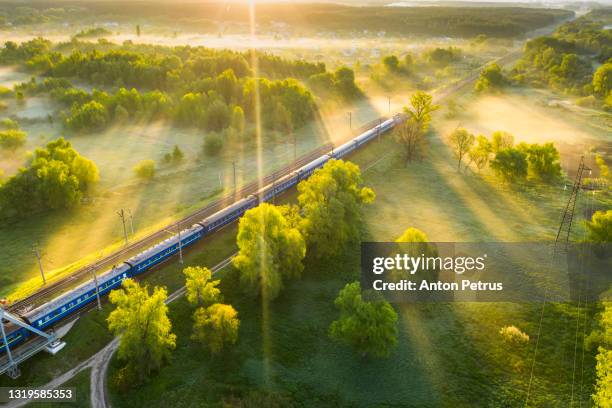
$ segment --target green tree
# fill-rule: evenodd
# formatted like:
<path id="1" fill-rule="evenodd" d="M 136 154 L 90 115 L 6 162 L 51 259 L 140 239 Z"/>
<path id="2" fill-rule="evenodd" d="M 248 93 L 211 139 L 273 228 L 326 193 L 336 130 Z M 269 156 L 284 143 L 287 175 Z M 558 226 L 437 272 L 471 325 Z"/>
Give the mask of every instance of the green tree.
<path id="1" fill-rule="evenodd" d="M 150 179 L 154 177 L 156 171 L 155 166 L 155 162 L 149 159 L 147 160 L 143 160 L 136 164 L 133 168 L 134 173 L 138 178 L 145 179 Z"/>
<path id="2" fill-rule="evenodd" d="M 597 211 L 592 215 L 591 220 L 586 222 L 588 233 L 587 239 L 589 242 L 604 243 L 612 242 L 612 210 L 608 210 L 606 211 Z"/>
<path id="3" fill-rule="evenodd" d="M 24 131 L 13 129 L 8 130 L 0 131 L 0 148 L 8 150 L 15 150 L 20 147 L 24 145 L 26 141 L 27 135 Z"/>
<path id="4" fill-rule="evenodd" d="M 331 159 L 322 168 L 317 170 L 307 179 L 298 184 L 298 202 L 304 216 L 301 226 L 302 231 L 310 247 L 314 249 L 317 257 L 337 256 L 348 242 L 356 240 L 359 236 L 361 221 L 361 206 L 372 202 L 376 196 L 370 188 L 364 187 L 359 167 L 353 163 Z"/>
<path id="5" fill-rule="evenodd" d="M 423 133 L 426 133 L 429 128 L 432 118 L 431 113 L 440 108 L 438 105 L 433 104 L 433 99 L 431 95 L 421 91 L 417 91 L 410 97 L 410 106 L 404 108 L 404 112 L 416 122 L 420 125 Z"/>
<path id="6" fill-rule="evenodd" d="M 228 107 L 222 100 L 218 99 L 211 103 L 206 112 L 205 117 L 206 129 L 213 131 L 220 131 L 226 128 L 230 125 L 230 112 Z"/>
<path id="7" fill-rule="evenodd" d="M 407 165 L 418 155 L 422 155 L 425 148 L 425 138 L 421 126 L 413 118 L 409 118 L 399 125 L 394 132 L 395 138 L 399 144 L 403 147 L 406 164 Z"/>
<path id="8" fill-rule="evenodd" d="M 598 352 L 596 359 L 596 377 L 595 392 L 592 397 L 596 407 L 602 408 L 612 406 L 612 304 L 605 302 L 605 306 L 599 322 L 599 328 L 588 337 L 592 337 L 594 333 L 599 343 Z"/>
<path id="9" fill-rule="evenodd" d="M 68 128 L 78 131 L 98 130 L 104 127 L 108 124 L 109 118 L 108 112 L 105 106 L 96 101 L 91 101 L 82 105 L 74 104 L 71 110 L 70 116 L 66 118 L 65 123 Z"/>
<path id="10" fill-rule="evenodd" d="M 514 136 L 507 132 L 501 131 L 495 131 L 491 136 L 491 148 L 493 153 L 496 153 L 504 149 L 512 148 L 514 144 Z"/>
<path id="11" fill-rule="evenodd" d="M 178 145 L 175 145 L 172 152 L 172 157 L 173 161 L 177 162 L 181 161 L 184 157 L 184 153 L 181 150 Z"/>
<path id="12" fill-rule="evenodd" d="M 306 246 L 300 231 L 296 228 L 290 227 L 278 207 L 263 202 L 258 207 L 248 210 L 239 221 L 237 240 L 239 251 L 232 261 L 234 265 L 240 272 L 240 281 L 242 286 L 251 293 L 259 295 L 266 300 L 271 300 L 277 297 L 287 280 L 298 277 L 303 269 L 302 261 L 306 253 Z"/>
<path id="13" fill-rule="evenodd" d="M 329 332 L 332 339 L 347 344 L 363 355 L 369 354 L 379 357 L 386 357 L 397 344 L 398 331 L 397 326 L 398 316 L 392 306 L 384 300 L 364 301 L 362 297 L 359 281 L 346 285 L 340 292 L 334 303 L 340 311 L 340 317 L 331 323 Z"/>
<path id="14" fill-rule="evenodd" d="M 592 82 L 593 90 L 596 94 L 604 98 L 609 95 L 612 91 L 612 62 L 608 62 L 601 65 L 594 73 Z"/>
<path id="15" fill-rule="evenodd" d="M 505 149 L 499 150 L 490 164 L 491 167 L 499 177 L 509 182 L 515 182 L 519 180 L 523 180 L 527 177 L 528 169 L 527 154 L 519 149 L 513 148 L 507 148 Z"/>
<path id="16" fill-rule="evenodd" d="M 457 170 L 460 171 L 461 167 L 462 161 L 465 156 L 472 148 L 475 142 L 475 138 L 473 134 L 469 133 L 466 129 L 458 128 L 451 132 L 448 138 L 454 155 L 457 160 Z"/>
<path id="17" fill-rule="evenodd" d="M 240 323 L 236 310 L 230 305 L 217 303 L 205 308 L 202 307 L 197 309 L 194 315 L 194 323 L 192 339 L 193 339 L 206 345 L 213 355 L 221 352 L 226 345 L 235 344 L 237 340 Z"/>
<path id="18" fill-rule="evenodd" d="M 99 177 L 97 168 L 93 162 L 79 155 L 69 142 L 61 138 L 48 143 L 44 149 L 40 148 L 35 150 L 29 167 L 20 169 L 17 174 L 8 179 L 0 189 L 0 215 L 9 218 L 15 216 L 24 215 L 47 209 L 71 208 L 79 204 L 83 195 L 93 183 L 97 182 Z"/>
<path id="19" fill-rule="evenodd" d="M 186 278 L 186 296 L 188 301 L 195 306 L 208 306 L 214 303 L 221 301 L 220 289 L 217 287 L 221 281 L 212 279 L 212 273 L 208 268 L 195 266 L 197 267 L 188 267 L 183 270 L 183 272 Z"/>
<path id="20" fill-rule="evenodd" d="M 346 67 L 340 67 L 334 74 L 334 87 L 337 91 L 340 96 L 347 100 L 353 99 L 362 95 L 362 92 L 356 84 L 355 81 L 355 74 L 350 68 Z"/>
<path id="21" fill-rule="evenodd" d="M 404 231 L 404 232 L 401 236 L 397 238 L 395 242 L 402 243 L 417 243 L 428 242 L 427 236 L 421 231 L 415 228 L 411 227 Z"/>
<path id="22" fill-rule="evenodd" d="M 559 180 L 562 175 L 561 166 L 559 162 L 560 156 L 558 150 L 554 147 L 553 143 L 547 143 L 543 145 L 534 144 L 528 145 L 522 144 L 518 147 L 527 153 L 528 169 L 529 172 L 532 177 L 539 180 L 549 182 Z"/>
<path id="23" fill-rule="evenodd" d="M 506 85 L 506 80 L 503 74 L 501 67 L 497 64 L 493 63 L 484 68 L 480 73 L 480 76 L 475 85 L 475 91 L 480 92 L 491 90 L 498 90 L 502 88 Z"/>
<path id="24" fill-rule="evenodd" d="M 127 362 L 127 367 L 136 375 L 138 380 L 144 380 L 155 370 L 159 369 L 163 363 L 169 359 L 171 352 L 176 347 L 176 336 L 171 332 L 172 326 L 168 317 L 167 294 L 166 289 L 156 287 L 151 294 L 146 286 L 142 287 L 131 279 L 125 279 L 121 288 L 111 292 L 109 300 L 116 307 L 107 318 L 109 329 L 115 336 L 121 336 L 118 351 L 118 357 Z"/>
<path id="25" fill-rule="evenodd" d="M 490 141 L 483 135 L 476 136 L 476 144 L 469 150 L 468 154 L 470 161 L 474 163 L 479 171 L 486 167 L 489 162 L 490 156 L 492 152 L 492 146 Z"/>
<path id="26" fill-rule="evenodd" d="M 231 124 L 232 129 L 235 131 L 237 136 L 243 137 L 245 129 L 245 117 L 243 109 L 239 106 L 234 106 L 232 111 Z"/>
<path id="27" fill-rule="evenodd" d="M 214 156 L 220 153 L 223 148 L 224 143 L 224 139 L 220 133 L 213 132 L 207 135 L 204 140 L 204 152 L 210 156 Z"/>
<path id="28" fill-rule="evenodd" d="M 391 72 L 395 73 L 399 71 L 399 59 L 394 55 L 388 55 L 390 56 L 385 56 L 383 59 L 383 64 L 388 71 Z"/>

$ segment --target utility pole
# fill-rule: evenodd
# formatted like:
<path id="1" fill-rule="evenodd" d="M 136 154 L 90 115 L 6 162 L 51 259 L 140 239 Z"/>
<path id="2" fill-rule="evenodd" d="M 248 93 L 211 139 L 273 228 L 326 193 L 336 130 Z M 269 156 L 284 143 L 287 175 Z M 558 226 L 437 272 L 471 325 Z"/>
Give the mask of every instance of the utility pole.
<path id="1" fill-rule="evenodd" d="M 41 255 L 37 244 L 34 244 L 33 247 L 32 251 L 35 253 L 37 259 L 40 272 L 42 277 L 43 283 L 43 285 L 46 284 L 46 280 L 43 268 L 41 259 Z"/>
<path id="2" fill-rule="evenodd" d="M 127 247 L 129 240 L 128 242 L 128 237 L 127 232 L 125 218 L 125 213 L 124 208 L 117 212 L 117 213 L 120 218 L 122 222 L 123 230 L 124 234 L 125 244 Z"/>
<path id="3" fill-rule="evenodd" d="M 349 118 L 349 129 L 352 130 L 352 112 L 350 111 L 348 112 Z"/>
<path id="4" fill-rule="evenodd" d="M 100 310 L 102 309 L 101 304 L 99 289 L 99 287 L 97 277 L 95 270 L 95 267 L 93 267 L 91 271 L 95 285 L 96 294 L 97 302 L 97 309 Z"/>
<path id="5" fill-rule="evenodd" d="M 389 96 L 387 97 L 388 101 L 388 113 L 391 114 L 391 97 Z"/>

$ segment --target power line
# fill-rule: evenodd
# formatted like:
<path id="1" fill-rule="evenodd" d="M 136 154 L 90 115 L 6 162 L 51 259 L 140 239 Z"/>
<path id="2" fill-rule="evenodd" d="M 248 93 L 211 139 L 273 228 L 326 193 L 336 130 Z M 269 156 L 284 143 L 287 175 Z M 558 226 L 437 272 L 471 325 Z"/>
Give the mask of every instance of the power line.
<path id="1" fill-rule="evenodd" d="M 38 245 L 35 243 L 33 246 L 32 250 L 34 253 L 37 259 L 38 264 L 40 273 L 43 281 L 43 285 L 47 284 L 46 283 L 46 280 L 42 263 L 40 251 Z"/>

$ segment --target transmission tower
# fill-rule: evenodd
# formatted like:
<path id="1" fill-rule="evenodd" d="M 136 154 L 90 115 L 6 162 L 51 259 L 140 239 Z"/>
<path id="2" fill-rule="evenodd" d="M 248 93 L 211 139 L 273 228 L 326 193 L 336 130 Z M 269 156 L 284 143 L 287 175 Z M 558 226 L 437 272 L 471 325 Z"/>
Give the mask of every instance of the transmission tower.
<path id="1" fill-rule="evenodd" d="M 574 216 L 575 208 L 583 177 L 583 172 L 591 170 L 584 165 L 584 158 L 582 155 L 580 162 L 575 178 L 571 193 L 568 201 L 562 216 L 560 225 L 556 237 L 555 243 L 563 242 L 567 244 L 568 243 Z"/>

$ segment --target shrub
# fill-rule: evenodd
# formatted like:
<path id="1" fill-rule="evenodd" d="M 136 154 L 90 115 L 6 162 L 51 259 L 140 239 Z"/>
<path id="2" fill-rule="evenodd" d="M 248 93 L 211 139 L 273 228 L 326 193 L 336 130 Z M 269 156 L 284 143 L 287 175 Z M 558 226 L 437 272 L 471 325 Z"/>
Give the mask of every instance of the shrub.
<path id="1" fill-rule="evenodd" d="M 136 166 L 134 166 L 133 170 L 136 176 L 142 179 L 151 179 L 155 174 L 155 161 L 148 159 L 150 160 L 143 160 L 139 162 Z"/>
<path id="2" fill-rule="evenodd" d="M 515 326 L 511 325 L 512 326 L 506 326 L 501 328 L 499 332 L 505 342 L 512 344 L 518 345 L 523 344 L 529 342 L 529 336 L 525 333 Z"/>
<path id="3" fill-rule="evenodd" d="M 217 133 L 212 133 L 207 135 L 205 139 L 204 145 L 204 149 L 207 155 L 213 156 L 219 154 L 223 147 L 224 142 L 221 134 Z"/>
<path id="4" fill-rule="evenodd" d="M 26 140 L 26 133 L 20 130 L 12 129 L 7 130 L 0 132 L 0 148 L 10 150 L 14 150 L 24 145 Z"/>

